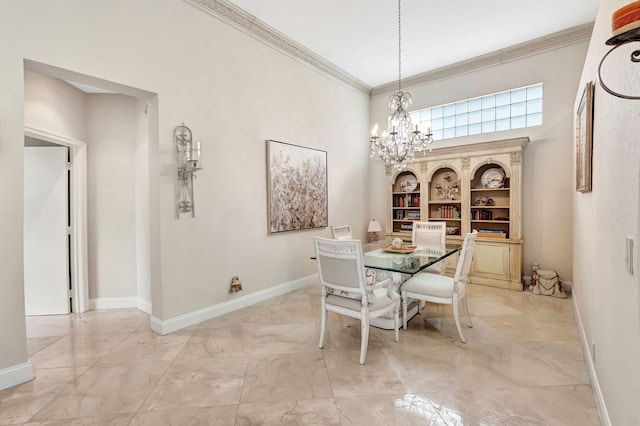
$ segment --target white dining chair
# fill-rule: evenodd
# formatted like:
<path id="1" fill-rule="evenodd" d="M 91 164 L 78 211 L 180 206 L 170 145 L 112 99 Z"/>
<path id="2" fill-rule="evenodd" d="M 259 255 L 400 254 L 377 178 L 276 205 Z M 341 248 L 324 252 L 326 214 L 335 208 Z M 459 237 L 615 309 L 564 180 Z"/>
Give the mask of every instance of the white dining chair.
<path id="1" fill-rule="evenodd" d="M 344 225 L 340 226 L 333 226 L 331 227 L 333 238 L 333 239 L 342 240 L 349 240 L 353 239 L 351 230 L 350 225 Z"/>
<path id="2" fill-rule="evenodd" d="M 320 282 L 322 286 L 321 297 L 321 325 L 319 347 L 323 349 L 327 318 L 327 312 L 331 311 L 352 318 L 360 319 L 361 325 L 361 341 L 360 364 L 364 364 L 368 345 L 369 327 L 370 319 L 379 317 L 393 311 L 395 340 L 399 341 L 399 327 L 400 295 L 392 288 L 390 279 L 368 284 L 366 280 L 361 245 L 359 240 L 338 240 L 315 237 L 314 242 Z"/>
<path id="3" fill-rule="evenodd" d="M 413 223 L 412 234 L 412 245 L 419 246 L 424 250 L 435 249 L 434 251 L 444 252 L 446 241 L 446 222 L 424 222 L 418 221 Z M 430 273 L 443 274 L 445 269 L 444 261 L 440 261 L 424 269 L 422 272 Z"/>
<path id="4" fill-rule="evenodd" d="M 451 304 L 453 308 L 454 319 L 461 341 L 466 343 L 461 327 L 459 317 L 459 303 L 461 303 L 469 323 L 469 327 L 473 327 L 469 313 L 466 296 L 466 286 L 474 252 L 477 231 L 466 234 L 460 253 L 455 274 L 453 278 L 442 275 L 426 273 L 415 274 L 402 285 L 401 292 L 403 303 L 403 328 L 407 329 L 407 298 L 416 299 L 423 301 L 442 304 Z M 419 312 L 421 312 L 421 304 L 419 304 Z"/>

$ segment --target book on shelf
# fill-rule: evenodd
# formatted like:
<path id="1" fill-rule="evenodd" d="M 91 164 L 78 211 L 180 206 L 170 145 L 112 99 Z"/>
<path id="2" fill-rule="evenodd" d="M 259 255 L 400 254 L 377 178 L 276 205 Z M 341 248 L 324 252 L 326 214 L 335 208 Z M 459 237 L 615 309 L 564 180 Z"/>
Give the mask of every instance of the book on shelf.
<path id="1" fill-rule="evenodd" d="M 474 220 L 493 220 L 491 211 L 483 210 L 475 210 L 471 212 L 471 219 Z"/>
<path id="2" fill-rule="evenodd" d="M 440 207 L 437 209 L 436 217 L 443 218 L 456 219 L 460 219 L 460 214 L 458 206 L 449 205 L 445 205 Z"/>
<path id="3" fill-rule="evenodd" d="M 482 229 L 478 231 L 477 237 L 488 238 L 493 238 L 506 239 L 506 232 L 501 230 L 492 230 Z"/>

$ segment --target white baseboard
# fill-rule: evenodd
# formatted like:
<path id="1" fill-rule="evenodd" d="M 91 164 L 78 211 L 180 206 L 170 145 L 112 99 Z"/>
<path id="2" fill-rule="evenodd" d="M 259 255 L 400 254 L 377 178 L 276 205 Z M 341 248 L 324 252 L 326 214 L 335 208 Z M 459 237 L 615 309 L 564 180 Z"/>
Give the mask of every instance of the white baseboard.
<path id="1" fill-rule="evenodd" d="M 309 276 L 285 283 L 243 296 L 236 296 L 231 300 L 172 318 L 167 320 L 161 320 L 152 316 L 150 322 L 150 328 L 159 334 L 164 335 L 199 323 L 214 318 L 224 315 L 269 299 L 304 287 L 318 281 L 318 274 Z"/>
<path id="2" fill-rule="evenodd" d="M 104 309 L 114 309 L 133 308 L 137 308 L 146 313 L 151 315 L 151 302 L 135 297 L 112 297 L 108 298 L 95 298 L 89 300 L 89 310 Z"/>
<path id="3" fill-rule="evenodd" d="M 152 313 L 152 305 L 150 301 L 145 300 L 138 298 L 137 301 L 137 308 L 143 312 L 149 315 L 153 314 Z"/>
<path id="4" fill-rule="evenodd" d="M 106 297 L 104 298 L 99 298 L 89 299 L 89 309 L 93 310 L 100 309 L 112 309 L 133 308 L 137 308 L 138 304 L 137 297 Z"/>
<path id="5" fill-rule="evenodd" d="M 611 426 L 611 423 L 606 406 L 599 383 L 596 372 L 593 360 L 593 356 L 586 334 L 581 317 L 579 308 L 577 302 L 577 298 L 574 293 L 572 298 L 572 302 L 580 340 L 590 381 L 600 421 L 603 426 Z"/>
<path id="6" fill-rule="evenodd" d="M 13 386 L 23 383 L 33 379 L 33 371 L 32 366 L 30 362 L 27 362 L 0 370 L 0 390 L 6 389 Z"/>

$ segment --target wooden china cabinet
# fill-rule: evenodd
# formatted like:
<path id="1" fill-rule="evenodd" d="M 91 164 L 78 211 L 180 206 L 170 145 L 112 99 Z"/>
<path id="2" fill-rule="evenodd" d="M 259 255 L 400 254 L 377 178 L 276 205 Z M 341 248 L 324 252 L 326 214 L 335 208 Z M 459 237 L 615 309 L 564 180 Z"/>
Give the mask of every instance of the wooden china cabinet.
<path id="1" fill-rule="evenodd" d="M 526 137 L 476 144 L 441 148 L 419 157 L 404 170 L 399 172 L 387 165 L 386 171 L 388 188 L 388 216 L 386 226 L 387 236 L 391 238 L 399 237 L 410 242 L 413 221 L 444 221 L 447 225 L 447 242 L 462 243 L 465 234 L 475 229 L 479 231 L 470 278 L 471 283 L 479 284 L 515 290 L 522 290 L 522 157 L 524 148 L 530 140 Z M 453 276 L 458 256 L 450 256 L 446 263 L 446 274 Z"/>

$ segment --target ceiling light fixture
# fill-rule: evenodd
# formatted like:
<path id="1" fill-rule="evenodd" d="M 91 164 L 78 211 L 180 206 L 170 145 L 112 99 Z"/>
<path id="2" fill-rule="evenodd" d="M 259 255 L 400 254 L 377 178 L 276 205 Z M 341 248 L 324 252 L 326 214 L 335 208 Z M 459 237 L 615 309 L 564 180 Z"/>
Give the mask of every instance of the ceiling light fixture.
<path id="1" fill-rule="evenodd" d="M 398 170 L 402 170 L 413 161 L 416 152 L 430 151 L 433 140 L 430 125 L 425 134 L 421 132 L 418 125 L 412 126 L 411 120 L 408 110 L 412 102 L 410 93 L 402 91 L 401 80 L 401 0 L 398 0 L 398 91 L 392 94 L 389 100 L 388 105 L 392 112 L 388 119 L 388 129 L 383 132 L 381 137 L 378 136 L 378 125 L 375 123 L 370 141 L 370 156 L 378 155 L 387 164 L 391 164 Z"/>

